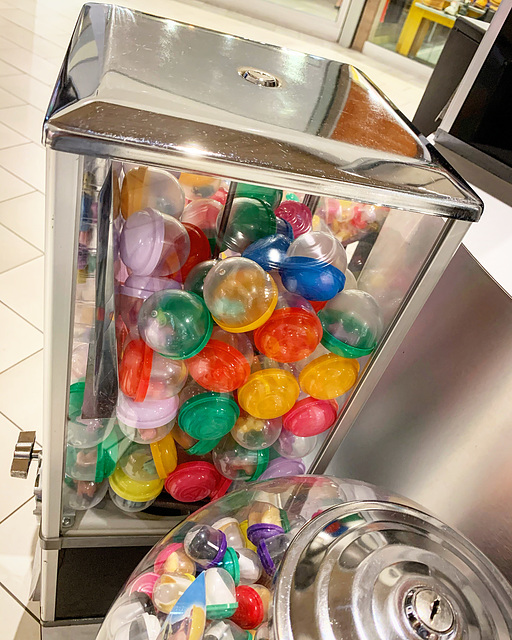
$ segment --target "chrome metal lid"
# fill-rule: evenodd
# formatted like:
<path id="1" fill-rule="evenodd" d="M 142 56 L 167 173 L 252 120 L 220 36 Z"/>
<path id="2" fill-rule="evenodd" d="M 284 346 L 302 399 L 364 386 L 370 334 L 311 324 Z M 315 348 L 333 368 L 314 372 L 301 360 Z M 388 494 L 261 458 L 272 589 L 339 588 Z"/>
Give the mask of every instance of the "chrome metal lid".
<path id="1" fill-rule="evenodd" d="M 48 108 L 44 129 L 45 143 L 57 150 L 168 166 L 258 184 L 335 197 L 473 221 L 478 219 L 483 208 L 480 200 L 421 135 L 417 134 L 404 118 L 360 71 L 346 64 L 197 27 L 111 5 L 88 4 L 83 7 Z"/>
<path id="2" fill-rule="evenodd" d="M 280 566 L 274 592 L 274 637 L 289 640 L 447 640 L 509 640 L 512 636 L 512 590 L 501 574 L 469 541 L 431 516 L 409 507 L 391 503 L 353 502 L 329 509 L 305 525 L 291 543 Z"/>

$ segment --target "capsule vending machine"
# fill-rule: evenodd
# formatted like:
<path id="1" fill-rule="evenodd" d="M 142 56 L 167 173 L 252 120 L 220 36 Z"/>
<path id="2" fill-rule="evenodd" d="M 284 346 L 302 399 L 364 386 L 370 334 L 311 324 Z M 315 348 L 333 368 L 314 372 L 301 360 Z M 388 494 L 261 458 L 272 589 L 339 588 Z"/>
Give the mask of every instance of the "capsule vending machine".
<path id="1" fill-rule="evenodd" d="M 253 480 L 324 471 L 470 225 L 481 215 L 481 202 L 430 145 L 414 130 L 364 75 L 350 65 L 263 44 L 110 5 L 92 4 L 83 7 L 57 81 L 44 123 L 44 140 L 47 147 L 47 198 L 44 449 L 40 476 L 42 572 L 41 593 L 43 632 L 49 635 L 75 622 L 99 622 L 136 563 L 160 537 L 190 513 Z"/>

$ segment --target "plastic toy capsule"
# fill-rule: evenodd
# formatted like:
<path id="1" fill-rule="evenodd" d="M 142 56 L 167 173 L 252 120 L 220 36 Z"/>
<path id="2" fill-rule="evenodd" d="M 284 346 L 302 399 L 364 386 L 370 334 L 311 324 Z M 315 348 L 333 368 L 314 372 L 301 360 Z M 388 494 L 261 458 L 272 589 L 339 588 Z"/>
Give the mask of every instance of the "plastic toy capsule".
<path id="1" fill-rule="evenodd" d="M 205 570 L 206 610 L 207 619 L 221 619 L 231 617 L 236 610 L 238 606 L 235 593 L 235 584 L 231 575 L 224 569 L 220 567 L 215 567 Z"/>
<path id="2" fill-rule="evenodd" d="M 189 574 L 194 575 L 196 570 L 195 564 L 186 554 L 182 543 L 171 543 L 161 550 L 157 556 L 154 563 L 154 571 L 159 575 L 164 573 L 171 574 L 177 573 L 182 574 Z"/>
<path id="3" fill-rule="evenodd" d="M 244 538 L 237 519 L 230 517 L 226 517 L 218 520 L 212 525 L 215 529 L 222 531 L 226 537 L 228 547 L 236 549 L 240 549 L 245 547 Z"/>
<path id="4" fill-rule="evenodd" d="M 245 411 L 254 417 L 267 420 L 277 418 L 283 415 L 293 407 L 299 395 L 299 386 L 288 365 L 274 361 L 264 356 L 258 356 L 253 363 L 248 381 L 238 390 L 238 402 Z"/>
<path id="5" fill-rule="evenodd" d="M 343 246 L 332 234 L 322 231 L 314 231 L 302 235 L 295 239 L 287 253 L 287 257 L 282 266 L 281 273 L 283 284 L 290 292 L 299 294 L 309 300 L 323 301 L 331 299 L 344 288 L 345 280 L 345 272 L 347 265 L 347 256 Z"/>
<path id="6" fill-rule="evenodd" d="M 268 236 L 275 235 L 277 230 L 277 226 L 276 217 L 270 206 L 266 202 L 254 198 L 240 197 L 236 197 L 233 201 L 227 226 L 223 238 L 222 236 L 223 248 L 229 249 L 238 253 L 242 253 L 248 246 L 257 241 Z M 219 229 L 220 216 L 217 221 L 217 233 Z"/>
<path id="7" fill-rule="evenodd" d="M 231 257 L 220 261 L 210 270 L 204 281 L 203 292 L 205 302 L 215 321 L 220 327 L 229 332 L 238 333 L 254 330 L 266 322 L 271 315 L 277 303 L 278 293 L 277 288 L 272 278 L 256 263 L 243 257 Z"/>
<path id="8" fill-rule="evenodd" d="M 119 391 L 117 409 L 117 417 L 121 430 L 127 437 L 135 442 L 149 444 L 160 440 L 169 434 L 178 411 L 179 403 L 178 396 L 160 400 L 147 400 L 143 402 L 136 402 Z"/>
<path id="9" fill-rule="evenodd" d="M 323 329 L 322 344 L 331 352 L 347 358 L 359 358 L 368 355 L 375 349 L 383 331 L 383 324 L 382 315 L 375 299 L 365 291 L 355 290 L 344 290 L 329 301 L 319 314 L 319 318 L 322 323 Z"/>
<path id="10" fill-rule="evenodd" d="M 284 291 L 280 291 L 276 307 L 268 321 L 254 332 L 254 339 L 257 349 L 266 356 L 282 363 L 296 362 L 305 358 L 315 351 L 322 338 L 322 325 L 310 303 L 304 297 Z"/>
<path id="11" fill-rule="evenodd" d="M 334 423 L 336 419 L 338 410 L 338 405 L 335 400 L 320 400 L 310 397 L 305 397 L 298 400 L 289 412 L 283 416 L 283 427 L 290 432 L 297 436 L 308 437 L 317 435 L 329 429 Z"/>
<path id="12" fill-rule="evenodd" d="M 219 564 L 222 560 L 226 551 L 227 547 L 226 537 L 224 533 L 207 525 L 196 525 L 189 530 L 186 535 L 184 541 L 184 548 L 187 555 L 197 564 L 204 568 L 210 568 Z"/>
<path id="13" fill-rule="evenodd" d="M 237 389 L 245 383 L 250 375 L 251 365 L 254 355 L 253 349 L 250 341 L 246 335 L 226 332 L 219 327 L 214 327 L 210 340 L 201 352 L 187 361 L 188 370 L 196 382 L 209 391 L 218 392 L 231 392 Z"/>
<path id="14" fill-rule="evenodd" d="M 243 183 L 238 183 L 236 191 L 236 196 L 238 197 L 253 198 L 264 202 L 273 210 L 278 206 L 281 201 L 283 194 L 281 190 L 263 186 Z"/>
<path id="15" fill-rule="evenodd" d="M 114 428 L 115 421 L 115 417 L 107 419 L 88 419 L 82 418 L 82 408 L 84 400 L 85 382 L 80 381 L 71 385 L 69 391 L 68 421 L 67 424 L 67 441 L 70 446 L 77 448 L 90 448 L 97 445 L 108 437 Z"/>
<path id="16" fill-rule="evenodd" d="M 228 620 L 216 620 L 210 623 L 206 628 L 204 634 L 204 640 L 251 640 L 251 636 L 250 632 L 242 629 L 231 620 L 227 619 Z"/>
<path id="17" fill-rule="evenodd" d="M 286 258 L 287 252 L 291 244 L 291 240 L 283 234 L 275 234 L 256 241 L 249 245 L 243 252 L 242 257 L 252 260 L 260 265 L 266 271 L 271 271 L 275 269 L 280 269 Z"/>
<path id="18" fill-rule="evenodd" d="M 284 533 L 281 511 L 278 507 L 267 502 L 258 501 L 253 504 L 248 516 L 248 524 L 247 535 L 250 541 L 257 547 L 262 539 L 268 538 L 279 534 Z"/>
<path id="19" fill-rule="evenodd" d="M 290 223 L 292 227 L 294 236 L 296 238 L 311 231 L 312 227 L 312 214 L 310 208 L 302 203 L 288 200 L 283 202 L 276 208 L 275 213 L 278 217 Z"/>
<path id="20" fill-rule="evenodd" d="M 297 436 L 285 429 L 283 429 L 279 438 L 273 445 L 274 450 L 282 457 L 292 459 L 303 458 L 313 451 L 317 443 L 317 436 L 305 437 Z"/>
<path id="21" fill-rule="evenodd" d="M 210 259 L 200 263 L 193 267 L 186 277 L 184 284 L 184 289 L 199 296 L 199 297 L 203 298 L 204 281 L 210 270 L 217 264 L 218 260 L 214 259 Z"/>
<path id="22" fill-rule="evenodd" d="M 272 460 L 269 464 L 265 472 L 260 476 L 259 480 L 264 480 L 281 477 L 300 475 L 304 474 L 306 471 L 306 466 L 301 459 L 290 459 L 279 457 Z"/>
<path id="23" fill-rule="evenodd" d="M 167 276 L 176 272 L 186 263 L 190 253 L 190 239 L 186 229 L 179 221 L 172 217 L 162 215 L 154 209 L 148 208 L 136 212 L 130 216 L 123 227 L 120 238 L 120 255 L 123 262 L 132 273 L 142 276 Z"/>
<path id="24" fill-rule="evenodd" d="M 153 588 L 152 599 L 156 609 L 161 612 L 167 614 L 171 612 L 176 603 L 195 578 L 191 575 L 186 575 L 179 573 L 165 573 L 158 576 Z"/>
<path id="25" fill-rule="evenodd" d="M 263 567 L 266 573 L 271 576 L 274 574 L 282 559 L 290 543 L 293 536 L 289 534 L 283 533 L 282 534 L 260 540 L 257 552 Z"/>
<path id="26" fill-rule="evenodd" d="M 355 385 L 360 369 L 359 362 L 353 358 L 346 358 L 326 351 L 323 347 L 319 347 L 309 358 L 299 363 L 300 372 L 299 377 L 299 383 L 303 392 L 319 400 L 332 400 L 344 394 Z"/>
<path id="27" fill-rule="evenodd" d="M 202 299 L 198 296 L 187 291 L 167 290 L 155 293 L 144 302 L 140 310 L 138 320 L 138 326 L 141 337 L 152 349 L 166 357 L 178 360 L 190 358 L 200 352 L 209 340 L 213 325 L 212 318 Z"/>
<path id="28" fill-rule="evenodd" d="M 121 213 L 125 220 L 137 212 L 148 207 L 153 208 L 164 214 L 177 218 L 182 214 L 185 203 L 185 195 L 177 180 L 172 174 L 161 169 L 143 166 L 130 169 L 125 175 L 121 190 Z"/>
<path id="29" fill-rule="evenodd" d="M 243 410 L 231 431 L 231 434 L 238 444 L 250 450 L 260 450 L 270 447 L 278 438 L 281 432 L 282 426 L 282 422 L 281 418 L 269 419 L 265 420 L 252 416 Z"/>
<path id="30" fill-rule="evenodd" d="M 240 413 L 239 407 L 231 394 L 208 391 L 195 382 L 189 382 L 182 391 L 180 395 L 181 405 L 178 418 L 179 426 L 189 435 L 198 440 L 212 440 L 221 438 L 233 428 Z"/>
<path id="31" fill-rule="evenodd" d="M 268 614 L 268 608 L 270 601 L 270 596 L 263 592 L 264 587 L 260 585 L 254 585 L 250 586 L 242 585 L 236 588 L 236 596 L 238 604 L 238 608 L 231 618 L 233 622 L 243 629 L 252 629 L 256 628 L 264 621 Z"/>
<path id="32" fill-rule="evenodd" d="M 142 482 L 137 482 L 131 478 L 118 466 L 112 475 L 109 479 L 109 495 L 112 500 L 121 510 L 129 512 L 137 512 L 149 507 L 160 493 L 163 487 L 163 480 L 158 479 Z"/>
<path id="33" fill-rule="evenodd" d="M 146 399 L 151 400 L 159 400 L 173 397 L 179 393 L 185 384 L 188 374 L 187 368 L 183 361 L 167 358 L 155 352 L 140 338 L 129 342 L 125 348 L 119 366 L 119 385 L 122 392 L 137 402 L 142 402 Z"/>
<path id="34" fill-rule="evenodd" d="M 178 465 L 174 471 L 168 476 L 165 482 L 165 489 L 175 500 L 187 503 L 200 501 L 214 496 L 222 481 L 222 477 L 212 464 L 204 461 L 192 461 Z"/>
<path id="35" fill-rule="evenodd" d="M 188 173 L 182 173 L 179 177 L 179 183 L 183 189 L 185 195 L 188 200 L 194 200 L 206 198 L 209 198 L 217 192 L 221 184 L 221 179 L 211 176 Z"/>
<path id="36" fill-rule="evenodd" d="M 234 480 L 252 481 L 257 479 L 267 467 L 269 459 L 269 449 L 254 451 L 246 449 L 237 443 L 229 433 L 221 441 L 212 451 L 212 456 L 213 462 L 217 470 L 225 477 Z"/>

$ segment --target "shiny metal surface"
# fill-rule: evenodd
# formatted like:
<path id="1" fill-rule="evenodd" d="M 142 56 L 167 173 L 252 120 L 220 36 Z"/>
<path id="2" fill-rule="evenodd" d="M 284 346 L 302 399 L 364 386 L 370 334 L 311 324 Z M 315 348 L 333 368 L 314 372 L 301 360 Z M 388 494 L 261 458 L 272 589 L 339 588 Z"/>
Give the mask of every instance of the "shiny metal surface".
<path id="1" fill-rule="evenodd" d="M 509 365 L 512 355 L 512 300 L 488 275 L 465 248 L 461 247 L 451 262 L 353 426 L 327 469 L 328 473 L 354 477 L 387 487 L 418 502 L 451 526 L 457 528 L 484 552 L 512 583 L 512 469 L 512 371 Z"/>
<path id="2" fill-rule="evenodd" d="M 512 638 L 512 588 L 494 566 L 465 538 L 436 519 L 416 509 L 399 504 L 376 502 L 352 502 L 325 510 L 301 529 L 289 547 L 280 566 L 275 584 L 273 625 L 274 637 L 295 640 L 314 638 L 318 640 L 503 640 Z"/>
<path id="3" fill-rule="evenodd" d="M 19 434 L 17 444 L 16 442 L 10 473 L 11 477 L 16 477 L 26 479 L 29 471 L 32 460 L 38 460 L 43 450 L 38 446 L 36 446 L 36 431 L 23 431 Z"/>
<path id="4" fill-rule="evenodd" d="M 271 46 L 110 5 L 90 4 L 83 7 L 48 110 L 44 129 L 45 143 L 57 150 L 164 165 L 318 195 L 328 195 L 418 212 L 474 221 L 481 215 L 481 201 L 422 136 L 416 134 L 403 118 L 362 73 L 350 65 Z M 278 87 L 266 87 L 262 73 L 250 76 L 258 82 L 246 82 L 239 70 L 248 67 L 279 79 Z"/>
<path id="5" fill-rule="evenodd" d="M 411 589 L 406 596 L 404 610 L 407 618 L 411 626 L 420 637 L 435 634 L 438 639 L 441 636 L 450 633 L 454 629 L 456 621 L 454 611 L 449 599 L 435 590 L 428 588 L 420 587 L 415 589 Z"/>

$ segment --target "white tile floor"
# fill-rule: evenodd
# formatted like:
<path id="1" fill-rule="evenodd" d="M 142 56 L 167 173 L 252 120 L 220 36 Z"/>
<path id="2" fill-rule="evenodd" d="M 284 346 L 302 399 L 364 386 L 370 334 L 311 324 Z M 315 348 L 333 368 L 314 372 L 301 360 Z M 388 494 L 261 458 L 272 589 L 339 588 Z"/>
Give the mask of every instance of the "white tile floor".
<path id="1" fill-rule="evenodd" d="M 44 152 L 40 144 L 40 135 L 44 112 L 82 0 L 0 0 L 0 325 L 2 332 L 0 343 L 0 477 L 2 489 L 0 496 L 0 615 L 2 640 L 32 640 L 40 636 L 36 606 L 29 602 L 30 568 L 37 535 L 37 525 L 32 513 L 33 470 L 28 481 L 10 479 L 9 472 L 12 452 L 20 429 L 35 429 L 41 442 L 42 418 L 42 392 L 44 205 Z M 425 81 L 332 43 L 325 42 L 197 3 L 171 0 L 129 0 L 122 3 L 157 14 L 353 63 L 368 74 L 408 116 L 412 116 L 424 88 Z"/>

